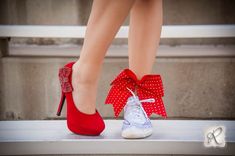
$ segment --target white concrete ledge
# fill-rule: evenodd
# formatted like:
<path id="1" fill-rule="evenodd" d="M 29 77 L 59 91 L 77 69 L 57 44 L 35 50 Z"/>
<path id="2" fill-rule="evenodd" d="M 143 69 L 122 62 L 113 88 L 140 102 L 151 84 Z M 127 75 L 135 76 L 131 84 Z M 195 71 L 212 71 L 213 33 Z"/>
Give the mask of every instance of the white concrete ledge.
<path id="1" fill-rule="evenodd" d="M 154 130 L 153 135 L 145 139 L 135 140 L 131 140 L 123 139 L 120 134 L 120 130 L 122 122 L 121 120 L 106 120 L 106 130 L 99 136 L 94 137 L 75 135 L 67 129 L 65 120 L 50 120 L 46 121 L 0 121 L 0 155 L 16 155 L 39 154 L 192 154 L 205 155 L 203 154 L 212 155 L 235 155 L 235 121 L 219 120 L 153 120 Z M 225 136 L 226 134 L 226 146 L 220 148 L 204 147 L 204 140 L 205 130 L 212 126 L 224 126 L 226 129 Z"/>
<path id="2" fill-rule="evenodd" d="M 231 57 L 229 56 L 234 57 L 235 55 L 235 46 L 229 45 L 231 46 L 216 45 L 218 46 L 208 45 L 192 45 L 172 46 L 160 45 L 160 46 L 157 52 L 157 57 Z M 21 45 L 10 45 L 9 50 L 9 56 L 48 56 L 59 57 L 57 56 L 64 57 L 76 57 L 80 55 L 81 46 L 73 45 L 61 45 L 63 46 L 55 45 L 51 46 L 23 45 L 19 44 Z M 128 46 L 126 45 L 118 46 L 111 45 L 107 52 L 106 57 L 128 57 Z"/>
<path id="3" fill-rule="evenodd" d="M 48 25 L 0 25 L 0 37 L 31 37 L 38 38 L 36 37 L 49 38 L 84 38 L 85 34 L 86 26 L 68 26 Z M 208 38 L 229 37 L 235 37 L 235 25 L 231 24 L 226 24 L 228 25 L 164 25 L 162 28 L 161 38 Z M 122 26 L 117 34 L 115 38 L 127 38 L 128 34 L 129 26 Z"/>

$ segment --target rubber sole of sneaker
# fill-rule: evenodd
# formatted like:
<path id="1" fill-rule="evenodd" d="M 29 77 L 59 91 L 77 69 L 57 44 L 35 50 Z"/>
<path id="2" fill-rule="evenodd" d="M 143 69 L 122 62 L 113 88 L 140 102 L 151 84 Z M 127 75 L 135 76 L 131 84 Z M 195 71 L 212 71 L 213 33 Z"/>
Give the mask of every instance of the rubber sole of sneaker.
<path id="1" fill-rule="evenodd" d="M 136 139 L 145 138 L 149 136 L 153 133 L 153 129 L 152 128 L 146 129 L 139 129 L 135 127 L 131 127 L 131 128 L 126 129 L 122 131 L 122 134 L 121 134 L 123 138 L 132 139 Z"/>

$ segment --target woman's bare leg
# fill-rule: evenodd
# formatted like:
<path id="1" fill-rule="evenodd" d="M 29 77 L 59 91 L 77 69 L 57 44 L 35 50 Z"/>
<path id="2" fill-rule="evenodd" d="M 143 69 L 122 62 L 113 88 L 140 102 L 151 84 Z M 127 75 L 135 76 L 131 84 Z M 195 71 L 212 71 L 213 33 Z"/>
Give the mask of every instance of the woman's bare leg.
<path id="1" fill-rule="evenodd" d="M 88 22 L 84 41 L 79 60 L 75 64 L 73 67 L 72 84 L 74 88 L 73 97 L 75 104 L 79 109 L 82 112 L 89 114 L 95 113 L 97 88 L 99 77 L 100 72 L 102 67 L 103 60 L 107 50 L 119 29 L 122 24 L 129 13 L 131 8 L 134 3 L 134 0 L 94 0 L 92 6 L 92 10 Z"/>
<path id="2" fill-rule="evenodd" d="M 146 74 L 150 74 L 154 63 L 157 49 L 159 45 L 161 31 L 162 23 L 162 0 L 136 0 L 130 12 L 130 24 L 128 44 L 129 48 L 128 50 L 129 56 L 129 68 L 134 71 L 139 79 L 144 75 Z"/>

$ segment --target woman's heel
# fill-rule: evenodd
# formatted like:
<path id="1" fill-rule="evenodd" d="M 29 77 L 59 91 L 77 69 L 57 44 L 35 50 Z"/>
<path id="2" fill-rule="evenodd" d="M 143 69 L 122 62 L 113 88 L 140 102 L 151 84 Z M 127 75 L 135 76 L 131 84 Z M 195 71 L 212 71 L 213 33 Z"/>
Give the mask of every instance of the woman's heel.
<path id="1" fill-rule="evenodd" d="M 60 101 L 57 112 L 57 116 L 60 116 L 61 114 L 62 109 L 65 101 L 65 93 L 61 92 L 61 97 Z"/>

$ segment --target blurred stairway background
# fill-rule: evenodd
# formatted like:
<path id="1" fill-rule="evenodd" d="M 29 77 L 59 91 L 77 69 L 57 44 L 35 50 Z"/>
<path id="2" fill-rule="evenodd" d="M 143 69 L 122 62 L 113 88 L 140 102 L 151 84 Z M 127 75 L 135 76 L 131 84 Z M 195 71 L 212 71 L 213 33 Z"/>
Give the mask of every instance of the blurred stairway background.
<path id="1" fill-rule="evenodd" d="M 176 119 L 182 118 L 191 119 L 235 119 L 235 61 L 234 56 L 235 50 L 234 45 L 235 41 L 234 38 L 205 38 L 169 39 L 165 38 L 161 39 L 160 47 L 157 56 L 153 71 L 162 75 L 165 89 L 164 101 L 169 118 Z M 79 55 L 83 39 L 41 38 L 12 38 L 8 39 L 1 39 L 2 56 L 0 60 L 0 120 L 7 120 L 38 119 L 53 119 L 57 118 L 55 114 L 60 94 L 59 82 L 57 76 L 59 67 L 63 66 L 68 61 L 75 60 Z M 25 0 L 20 1 L 14 0 L 2 0 L 0 7 L 1 14 L 0 19 L 0 25 L 86 25 L 92 1 L 80 0 L 58 0 L 35 1 Z M 230 24 L 234 24 L 235 20 L 234 1 L 228 0 L 201 0 L 197 1 L 177 0 L 164 0 L 164 25 Z M 127 39 L 114 39 L 113 43 L 109 50 L 105 59 L 101 79 L 99 86 L 97 106 L 101 113 L 106 118 L 113 118 L 112 106 L 103 104 L 111 81 L 120 70 L 128 67 L 127 44 Z M 123 25 L 128 25 L 129 18 L 128 17 Z M 7 53 L 4 52 L 8 49 Z"/>
<path id="2" fill-rule="evenodd" d="M 56 121 L 52 119 L 64 119 L 66 110 L 63 110 L 62 117 L 58 118 L 56 112 L 60 96 L 60 87 L 58 77 L 58 69 L 66 63 L 77 59 L 84 39 L 60 38 L 4 37 L 0 35 L 0 151 L 0 155 L 11 154 L 74 154 L 94 154 L 98 153 L 109 154 L 132 154 L 133 149 L 139 149 L 134 154 L 163 154 L 167 155 L 176 154 L 206 154 L 210 153 L 217 154 L 234 154 L 234 138 L 235 100 L 235 37 L 197 38 L 162 38 L 154 67 L 153 72 L 162 75 L 165 92 L 164 100 L 168 117 L 167 121 L 162 120 L 156 115 L 152 116 L 155 120 L 153 121 L 156 129 L 153 136 L 142 141 L 129 141 L 121 139 L 119 133 L 120 121 L 106 120 L 109 127 L 102 136 L 91 138 L 70 134 L 66 128 L 64 120 Z M 55 25 L 86 26 L 92 2 L 91 0 L 33 0 L 1 0 L 0 5 L 0 34 L 2 29 L 1 25 Z M 163 0 L 164 25 L 235 25 L 235 1 L 229 0 Z M 98 90 L 97 107 L 104 118 L 113 119 L 113 111 L 111 105 L 104 105 L 104 101 L 108 91 L 111 80 L 123 69 L 128 67 L 127 38 L 115 38 L 107 53 L 104 63 Z M 204 126 L 216 124 L 225 124 L 229 134 L 227 140 L 231 141 L 228 147 L 221 150 L 202 148 L 203 135 L 202 130 Z M 86 148 L 87 143 L 92 146 L 92 150 Z M 129 16 L 123 25 L 128 26 Z M 55 150 L 60 146 L 60 152 Z M 7 120 L 18 120 L 16 121 L 5 121 Z M 147 150 L 149 146 L 152 151 Z M 114 148 L 116 144 L 119 148 Z M 124 148 L 124 152 L 119 150 Z"/>

